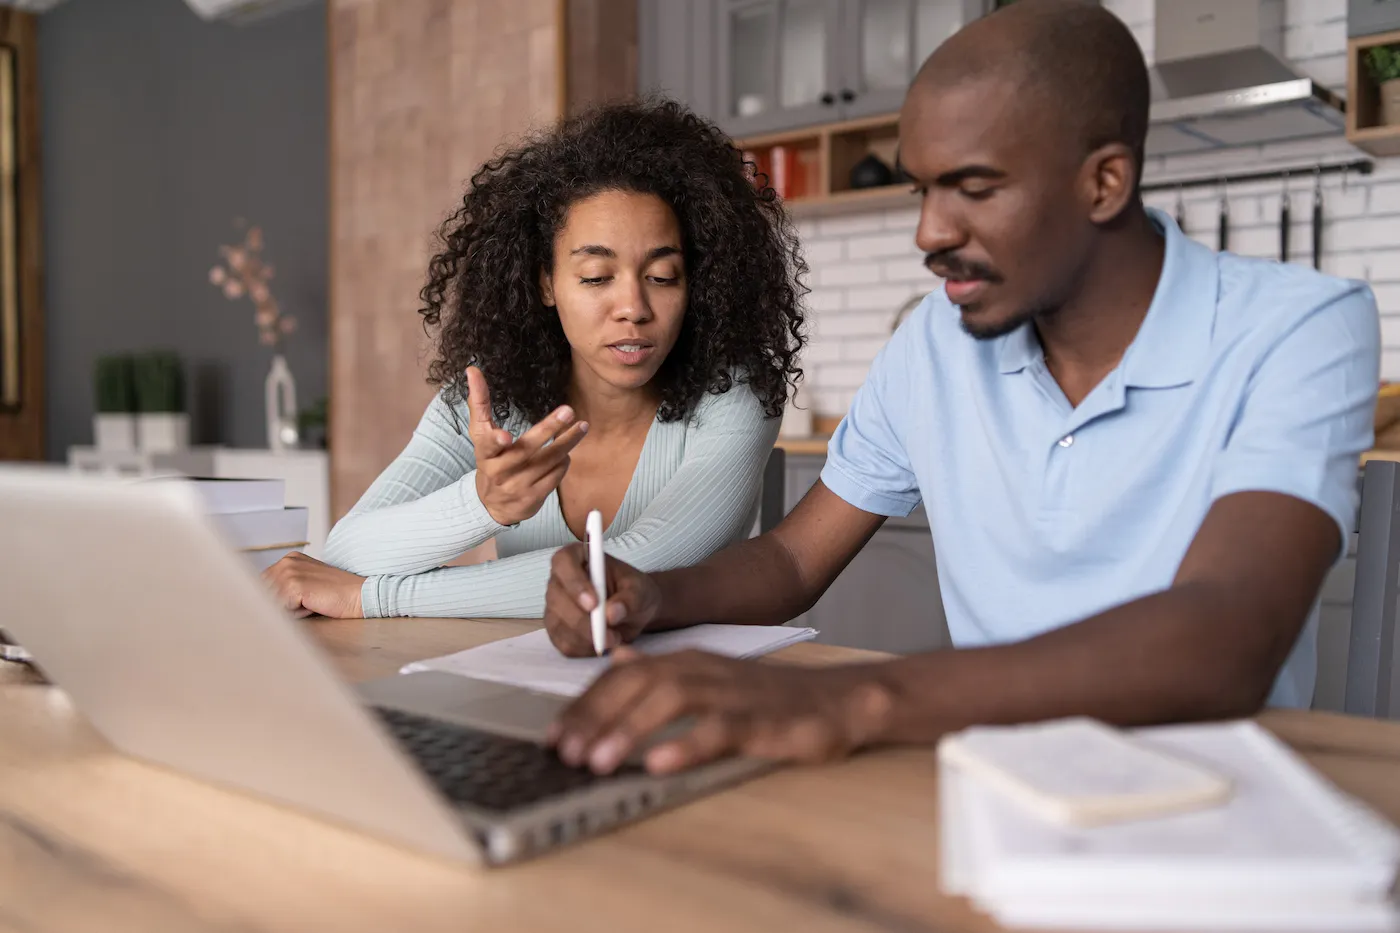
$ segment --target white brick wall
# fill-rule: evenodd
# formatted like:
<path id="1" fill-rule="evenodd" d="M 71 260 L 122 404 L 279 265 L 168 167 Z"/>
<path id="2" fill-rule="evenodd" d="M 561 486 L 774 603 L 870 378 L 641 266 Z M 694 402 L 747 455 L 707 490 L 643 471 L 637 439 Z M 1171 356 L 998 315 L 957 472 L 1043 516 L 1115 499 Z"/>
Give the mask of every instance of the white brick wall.
<path id="1" fill-rule="evenodd" d="M 801 222 L 799 230 L 812 271 L 808 304 L 814 324 L 804 364 L 815 410 L 824 414 L 843 415 L 889 331 L 895 312 L 906 299 L 932 291 L 938 284 L 923 267 L 912 237 L 918 217 L 914 210 L 900 209 Z M 1372 176 L 1324 177 L 1323 272 L 1371 281 L 1382 313 L 1383 376 L 1400 380 L 1400 159 L 1376 159 Z M 1286 0 L 1285 52 L 1301 72 L 1345 95 L 1346 0 Z M 1341 136 L 1198 155 L 1151 159 L 1144 174 L 1147 182 L 1361 157 Z M 1230 250 L 1244 255 L 1277 257 L 1281 184 L 1263 183 L 1229 189 Z M 1310 264 L 1312 176 L 1290 179 L 1292 261 Z M 1216 243 L 1218 192 L 1205 188 L 1183 191 L 1188 233 L 1213 248 Z M 1151 61 L 1151 0 L 1103 0 L 1105 6 L 1128 23 Z M 1175 192 L 1152 194 L 1148 203 L 1174 214 Z"/>

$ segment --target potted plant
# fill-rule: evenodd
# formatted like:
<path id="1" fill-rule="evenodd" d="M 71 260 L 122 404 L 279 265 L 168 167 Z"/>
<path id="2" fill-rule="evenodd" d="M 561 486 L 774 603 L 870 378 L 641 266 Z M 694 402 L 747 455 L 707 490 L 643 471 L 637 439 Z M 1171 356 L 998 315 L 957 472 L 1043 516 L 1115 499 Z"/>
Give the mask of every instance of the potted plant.
<path id="1" fill-rule="evenodd" d="M 140 449 L 147 453 L 168 453 L 186 449 L 189 443 L 189 417 L 185 409 L 185 384 L 182 364 L 177 354 L 167 351 L 154 351 L 143 355 L 135 361 L 134 374 L 137 414 L 137 436 Z"/>
<path id="2" fill-rule="evenodd" d="M 94 445 L 100 450 L 127 452 L 136 450 L 135 397 L 133 358 L 126 354 L 100 356 L 94 366 L 95 413 L 93 420 Z"/>
<path id="3" fill-rule="evenodd" d="M 1383 46 L 1376 46 L 1366 51 L 1365 58 L 1368 71 L 1379 91 L 1379 121 L 1382 126 L 1400 125 L 1400 43 Z"/>

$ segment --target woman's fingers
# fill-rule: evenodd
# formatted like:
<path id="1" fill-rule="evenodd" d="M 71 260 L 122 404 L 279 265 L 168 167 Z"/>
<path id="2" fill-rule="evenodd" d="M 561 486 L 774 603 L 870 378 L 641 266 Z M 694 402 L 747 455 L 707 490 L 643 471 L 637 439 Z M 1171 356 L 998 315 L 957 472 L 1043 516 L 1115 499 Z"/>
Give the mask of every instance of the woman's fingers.
<path id="1" fill-rule="evenodd" d="M 486 459 L 496 456 L 511 446 L 511 435 L 496 425 L 492 414 L 489 389 L 484 375 L 479 368 L 473 366 L 467 368 L 468 396 L 468 434 L 474 446 L 478 459 Z"/>

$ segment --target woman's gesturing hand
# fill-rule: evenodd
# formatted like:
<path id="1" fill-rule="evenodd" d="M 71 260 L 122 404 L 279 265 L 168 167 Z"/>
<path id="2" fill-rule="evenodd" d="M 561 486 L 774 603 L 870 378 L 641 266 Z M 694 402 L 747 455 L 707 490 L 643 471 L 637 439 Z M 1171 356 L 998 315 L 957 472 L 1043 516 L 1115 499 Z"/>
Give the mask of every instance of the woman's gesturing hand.
<path id="1" fill-rule="evenodd" d="M 574 423 L 574 411 L 568 406 L 561 406 L 516 439 L 494 422 L 486 379 L 480 369 L 474 366 L 467 368 L 469 417 L 468 434 L 474 446 L 477 464 L 475 483 L 481 502 L 493 519 L 501 525 L 514 525 L 534 515 L 548 496 L 559 484 L 569 467 L 569 453 L 587 433 L 587 422 Z"/>

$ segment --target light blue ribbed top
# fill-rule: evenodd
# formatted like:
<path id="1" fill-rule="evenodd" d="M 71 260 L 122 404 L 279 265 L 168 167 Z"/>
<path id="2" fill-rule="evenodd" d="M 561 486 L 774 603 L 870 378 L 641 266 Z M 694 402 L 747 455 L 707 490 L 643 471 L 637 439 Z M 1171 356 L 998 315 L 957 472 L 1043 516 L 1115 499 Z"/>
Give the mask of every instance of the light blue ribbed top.
<path id="1" fill-rule="evenodd" d="M 465 430 L 469 415 L 465 401 L 451 406 L 440 392 L 428 406 L 408 445 L 331 531 L 324 550 L 325 562 L 364 577 L 362 604 L 365 617 L 422 616 L 540 618 L 554 550 L 577 540 L 564 521 L 556 489 L 534 516 L 513 527 L 499 525 L 482 505 L 476 489 L 474 448 Z M 721 395 L 706 395 L 686 420 L 652 423 L 618 513 L 604 534 L 606 552 L 646 572 L 695 564 L 750 533 L 755 520 L 763 469 L 778 435 L 779 419 L 766 417 L 759 400 L 747 385 L 739 385 Z M 499 559 L 478 565 L 444 568 L 442 564 L 494 538 Z M 520 418 L 502 425 L 517 437 L 528 425 Z"/>

